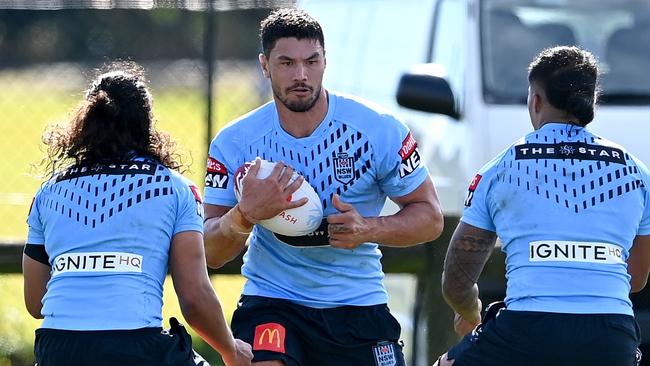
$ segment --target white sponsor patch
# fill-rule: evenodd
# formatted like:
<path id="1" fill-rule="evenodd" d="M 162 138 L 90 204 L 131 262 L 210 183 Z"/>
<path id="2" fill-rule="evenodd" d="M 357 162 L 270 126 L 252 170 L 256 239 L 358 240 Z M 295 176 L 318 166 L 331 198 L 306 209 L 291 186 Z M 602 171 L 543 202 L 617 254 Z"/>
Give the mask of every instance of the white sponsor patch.
<path id="1" fill-rule="evenodd" d="M 618 245 L 607 243 L 564 241 L 545 240 L 532 242 L 530 244 L 529 261 L 534 262 L 557 261 L 598 263 L 607 264 L 619 264 L 624 263 L 623 256 L 623 249 Z"/>
<path id="2" fill-rule="evenodd" d="M 91 252 L 87 253 L 75 253 L 63 254 L 56 257 L 53 262 L 53 276 L 68 272 L 142 272 L 142 265 L 143 257 L 132 253 L 114 252 Z"/>

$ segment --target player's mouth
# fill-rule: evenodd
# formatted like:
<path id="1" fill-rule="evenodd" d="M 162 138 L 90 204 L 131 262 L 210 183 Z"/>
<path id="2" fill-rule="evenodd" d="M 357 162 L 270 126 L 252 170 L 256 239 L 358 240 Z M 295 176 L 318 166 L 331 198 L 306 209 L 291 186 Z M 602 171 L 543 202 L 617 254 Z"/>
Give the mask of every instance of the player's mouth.
<path id="1" fill-rule="evenodd" d="M 312 88 L 303 86 L 298 86 L 300 87 L 294 87 L 289 89 L 288 92 L 297 96 L 300 97 L 310 96 L 313 92 Z"/>

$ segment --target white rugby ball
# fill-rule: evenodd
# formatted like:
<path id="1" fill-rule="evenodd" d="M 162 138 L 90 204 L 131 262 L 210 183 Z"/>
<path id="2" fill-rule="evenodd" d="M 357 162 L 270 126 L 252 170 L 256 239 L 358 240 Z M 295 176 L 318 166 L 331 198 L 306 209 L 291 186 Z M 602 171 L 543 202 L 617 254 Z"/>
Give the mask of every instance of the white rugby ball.
<path id="1" fill-rule="evenodd" d="M 283 211 L 274 217 L 266 220 L 261 220 L 259 224 L 269 230 L 282 235 L 291 236 L 299 236 L 309 234 L 318 228 L 322 221 L 323 211 L 322 205 L 319 197 L 312 186 L 304 179 L 301 185 L 289 198 L 292 201 L 299 200 L 304 197 L 308 197 L 308 202 L 302 206 Z M 237 169 L 234 175 L 235 182 L 234 189 L 236 197 L 239 203 L 241 198 L 242 182 L 244 176 L 248 170 L 255 162 L 247 162 Z M 265 160 L 261 160 L 261 165 L 256 178 L 262 179 L 267 178 L 277 163 Z M 289 184 L 299 177 L 299 173 L 294 172 Z"/>

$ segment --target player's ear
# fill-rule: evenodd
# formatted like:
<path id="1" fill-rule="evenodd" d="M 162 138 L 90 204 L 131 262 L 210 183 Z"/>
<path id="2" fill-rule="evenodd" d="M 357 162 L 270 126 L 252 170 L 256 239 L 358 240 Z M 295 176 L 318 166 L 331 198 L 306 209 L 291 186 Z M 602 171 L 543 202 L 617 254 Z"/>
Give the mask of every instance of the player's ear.
<path id="1" fill-rule="evenodd" d="M 265 54 L 264 53 L 260 53 L 258 56 L 258 58 L 264 77 L 268 78 L 270 77 L 270 73 L 268 67 L 268 60 Z"/>
<path id="2" fill-rule="evenodd" d="M 536 93 L 533 96 L 533 111 L 534 109 L 535 113 L 539 113 L 541 110 L 543 103 L 545 102 L 540 94 Z"/>

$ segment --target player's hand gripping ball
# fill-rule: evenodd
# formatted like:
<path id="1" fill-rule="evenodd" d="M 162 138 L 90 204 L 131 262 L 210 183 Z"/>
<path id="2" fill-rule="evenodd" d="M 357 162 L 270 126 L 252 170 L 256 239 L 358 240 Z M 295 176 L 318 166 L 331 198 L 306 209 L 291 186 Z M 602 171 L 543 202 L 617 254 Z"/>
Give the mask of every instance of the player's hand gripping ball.
<path id="1" fill-rule="evenodd" d="M 282 235 L 291 236 L 300 236 L 308 234 L 317 229 L 321 223 L 323 214 L 323 208 L 319 197 L 312 186 L 304 179 L 301 185 L 289 198 L 292 202 L 304 197 L 308 197 L 308 202 L 302 206 L 286 210 L 281 212 L 272 218 L 259 221 L 260 225 L 271 231 Z M 242 182 L 243 178 L 254 161 L 243 164 L 237 169 L 234 175 L 235 183 L 234 189 L 236 197 L 239 203 L 241 198 Z M 268 177 L 275 166 L 275 162 L 270 162 L 266 160 L 261 160 L 261 165 L 257 175 L 257 179 L 264 179 Z M 291 184 L 299 175 L 294 171 L 293 175 L 288 184 Z"/>

